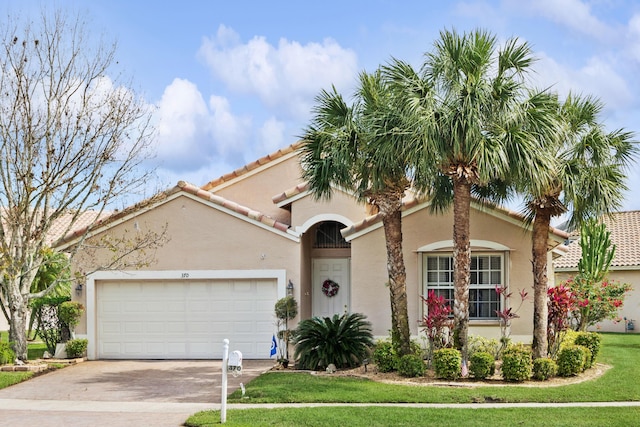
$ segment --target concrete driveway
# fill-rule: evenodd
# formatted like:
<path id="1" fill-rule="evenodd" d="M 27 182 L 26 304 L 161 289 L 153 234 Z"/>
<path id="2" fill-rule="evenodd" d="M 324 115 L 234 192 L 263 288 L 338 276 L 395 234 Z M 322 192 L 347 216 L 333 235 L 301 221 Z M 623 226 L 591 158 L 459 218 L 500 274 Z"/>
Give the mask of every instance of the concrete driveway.
<path id="1" fill-rule="evenodd" d="M 145 425 L 177 427 L 181 425 L 191 413 L 209 409 L 219 409 L 221 400 L 221 360 L 215 361 L 88 361 L 37 377 L 29 381 L 0 390 L 1 425 L 37 425 L 41 427 L 56 426 L 140 426 Z M 272 360 L 243 360 L 243 376 L 228 378 L 228 393 L 234 391 L 274 365 Z"/>

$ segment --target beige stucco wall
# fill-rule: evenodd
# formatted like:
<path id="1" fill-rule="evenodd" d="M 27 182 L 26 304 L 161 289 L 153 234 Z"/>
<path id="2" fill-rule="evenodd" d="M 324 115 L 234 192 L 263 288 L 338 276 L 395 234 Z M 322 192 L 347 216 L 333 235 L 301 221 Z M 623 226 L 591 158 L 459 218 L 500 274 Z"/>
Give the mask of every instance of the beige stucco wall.
<path id="1" fill-rule="evenodd" d="M 624 318 L 635 320 L 635 329 L 627 332 L 632 333 L 640 333 L 640 270 L 634 269 L 625 270 L 619 269 L 614 269 L 609 272 L 608 278 L 612 281 L 631 284 L 634 289 L 626 296 L 623 307 L 618 310 L 618 317 L 623 320 L 619 321 L 605 320 L 590 329 L 606 332 L 625 332 L 625 327 Z M 575 276 L 576 271 L 570 272 L 564 271 L 556 273 L 556 283 L 559 284 L 571 277 Z"/>
<path id="2" fill-rule="evenodd" d="M 387 277 L 386 266 L 386 252 L 382 227 L 352 240 L 352 268 L 354 272 L 352 286 L 352 311 L 365 313 L 374 325 L 374 334 L 378 336 L 387 336 L 390 328 L 390 307 L 388 289 L 384 284 Z M 419 331 L 418 323 L 422 316 L 423 310 L 420 296 L 423 292 L 421 284 L 421 255 L 417 250 L 425 245 L 452 239 L 453 219 L 451 212 L 441 215 L 429 215 L 428 208 L 403 216 L 403 250 L 407 276 L 407 288 L 409 319 L 412 335 L 417 335 Z M 519 291 L 524 288 L 531 295 L 533 281 L 530 259 L 530 234 L 521 227 L 483 212 L 473 210 L 471 214 L 470 232 L 472 240 L 483 240 L 495 242 L 511 249 L 505 259 L 508 264 L 508 284 L 513 294 L 511 305 L 516 306 L 520 304 Z M 524 303 L 518 312 L 520 318 L 512 320 L 511 337 L 516 341 L 530 341 L 533 327 L 532 319 L 533 307 L 531 299 Z M 470 325 L 470 334 L 498 337 L 500 331 L 498 322 L 474 321 Z M 473 251 L 482 251 L 477 246 Z M 448 248 L 442 252 L 450 252 Z"/>
<path id="3" fill-rule="evenodd" d="M 204 203 L 186 196 L 181 196 L 109 229 L 107 232 L 116 236 L 121 235 L 126 230 L 135 230 L 135 222 L 142 233 L 146 230 L 160 230 L 166 223 L 169 241 L 157 250 L 154 262 L 139 270 L 249 270 L 286 269 L 287 279 L 299 284 L 299 244 L 295 241 L 244 220 L 236 218 Z M 86 333 L 86 317 L 76 330 L 80 334 Z M 81 298 L 73 297 L 86 304 L 85 291 Z M 85 272 L 91 267 L 84 265 Z M 111 256 L 107 252 L 101 256 Z"/>
<path id="4" fill-rule="evenodd" d="M 366 208 L 364 204 L 359 204 L 350 196 L 339 190 L 334 190 L 332 197 L 330 201 L 322 200 L 316 200 L 309 194 L 293 202 L 291 212 L 291 224 L 293 229 L 302 232 L 306 231 L 310 226 L 321 221 L 330 219 L 345 223 L 344 225 L 348 226 L 360 221 L 366 217 Z"/>
<path id="5" fill-rule="evenodd" d="M 214 189 L 212 191 L 219 195 L 242 205 L 248 206 L 284 223 L 290 224 L 289 214 L 287 210 L 279 208 L 272 202 L 272 197 L 291 189 L 300 183 L 301 172 L 297 155 L 291 153 L 279 159 L 269 162 L 268 167 L 260 168 L 255 171 L 249 172 Z"/>

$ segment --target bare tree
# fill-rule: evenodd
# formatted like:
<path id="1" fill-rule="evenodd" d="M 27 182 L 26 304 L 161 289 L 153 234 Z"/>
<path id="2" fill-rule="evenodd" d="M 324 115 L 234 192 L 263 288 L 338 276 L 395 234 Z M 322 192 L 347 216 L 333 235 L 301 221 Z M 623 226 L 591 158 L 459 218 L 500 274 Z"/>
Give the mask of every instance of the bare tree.
<path id="1" fill-rule="evenodd" d="M 55 281 L 46 289 L 33 294 L 31 285 L 43 260 L 43 255 L 54 226 L 65 225 L 62 235 L 78 228 L 78 219 L 88 212 L 96 212 L 96 219 L 117 198 L 140 191 L 152 173 L 143 167 L 143 161 L 149 158 L 149 145 L 152 137 L 151 110 L 141 97 L 137 96 L 120 74 L 114 75 L 116 45 L 90 39 L 82 17 L 59 11 L 49 12 L 44 9 L 38 20 L 26 20 L 11 15 L 0 27 L 0 240 L 1 302 L 10 314 L 10 337 L 17 357 L 24 360 L 27 356 L 25 328 L 30 300 L 44 295 L 57 285 Z M 148 249 L 163 231 L 124 245 L 129 253 L 133 253 L 140 242 Z M 71 258 L 82 248 L 85 236 L 93 230 L 89 225 L 69 252 Z"/>

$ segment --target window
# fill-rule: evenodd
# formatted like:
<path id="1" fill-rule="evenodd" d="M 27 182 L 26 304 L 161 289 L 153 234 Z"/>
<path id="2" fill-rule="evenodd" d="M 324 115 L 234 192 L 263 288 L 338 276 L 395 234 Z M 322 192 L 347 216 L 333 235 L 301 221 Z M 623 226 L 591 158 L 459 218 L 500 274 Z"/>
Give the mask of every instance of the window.
<path id="1" fill-rule="evenodd" d="M 315 238 L 313 246 L 315 248 L 320 248 L 324 249 L 331 248 L 350 248 L 350 242 L 347 242 L 343 237 L 340 231 L 345 226 L 335 221 L 327 221 L 319 224 L 316 229 Z"/>
<path id="2" fill-rule="evenodd" d="M 501 309 L 501 299 L 495 290 L 496 286 L 501 286 L 504 282 L 504 256 L 499 254 L 479 254 L 471 256 L 471 272 L 469 294 L 469 315 L 471 320 L 498 319 L 496 312 Z M 423 287 L 425 296 L 429 290 L 434 290 L 437 295 L 442 295 L 450 304 L 454 301 L 453 278 L 453 258 L 451 254 L 427 255 L 423 256 L 424 280 Z"/>

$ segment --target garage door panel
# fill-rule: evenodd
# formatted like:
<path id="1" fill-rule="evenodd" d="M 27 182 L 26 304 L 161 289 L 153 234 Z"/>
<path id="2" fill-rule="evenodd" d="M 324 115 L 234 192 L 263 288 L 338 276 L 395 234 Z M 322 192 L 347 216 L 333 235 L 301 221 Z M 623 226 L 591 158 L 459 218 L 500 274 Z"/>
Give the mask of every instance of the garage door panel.
<path id="1" fill-rule="evenodd" d="M 241 350 L 245 358 L 265 358 L 269 355 L 271 336 L 274 330 L 274 319 L 273 310 L 277 295 L 275 279 L 257 280 L 219 280 L 166 282 L 156 281 L 98 282 L 96 287 L 97 305 L 97 349 L 99 358 L 137 359 L 154 358 L 220 358 L 222 354 L 222 340 L 227 337 L 231 342 L 230 350 Z"/>

